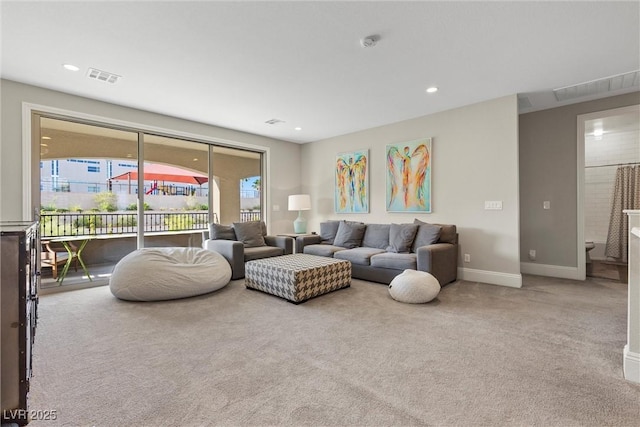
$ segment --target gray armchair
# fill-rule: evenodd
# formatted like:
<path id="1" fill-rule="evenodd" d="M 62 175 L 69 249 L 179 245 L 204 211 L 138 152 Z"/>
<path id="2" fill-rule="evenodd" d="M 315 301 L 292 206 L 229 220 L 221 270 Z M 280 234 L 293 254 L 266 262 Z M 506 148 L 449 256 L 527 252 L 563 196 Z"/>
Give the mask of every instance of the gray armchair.
<path id="1" fill-rule="evenodd" d="M 294 245 L 294 239 L 286 236 L 271 236 L 266 234 L 266 227 L 263 221 L 251 221 L 242 223 L 235 223 L 231 226 L 225 226 L 217 224 L 210 224 L 208 233 L 203 231 L 203 248 L 220 253 L 230 264 L 232 271 L 232 280 L 244 278 L 245 274 L 245 262 L 257 259 L 292 254 Z"/>

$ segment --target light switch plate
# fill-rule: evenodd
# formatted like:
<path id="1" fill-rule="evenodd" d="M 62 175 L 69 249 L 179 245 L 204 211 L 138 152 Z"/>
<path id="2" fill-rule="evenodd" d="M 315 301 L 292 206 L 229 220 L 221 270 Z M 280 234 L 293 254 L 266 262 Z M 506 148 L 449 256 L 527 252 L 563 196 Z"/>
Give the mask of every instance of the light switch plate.
<path id="1" fill-rule="evenodd" d="M 543 201 L 543 209 L 547 210 L 550 209 L 550 201 Z"/>

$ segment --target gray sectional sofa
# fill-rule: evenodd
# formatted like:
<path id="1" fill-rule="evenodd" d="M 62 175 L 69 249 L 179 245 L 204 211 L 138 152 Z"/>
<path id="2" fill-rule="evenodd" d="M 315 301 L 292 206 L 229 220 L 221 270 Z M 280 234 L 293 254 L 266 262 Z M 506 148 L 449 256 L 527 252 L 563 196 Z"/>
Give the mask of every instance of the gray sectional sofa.
<path id="1" fill-rule="evenodd" d="M 320 235 L 297 237 L 296 245 L 298 252 L 347 260 L 352 263 L 352 277 L 387 284 L 396 276 L 406 269 L 412 269 L 428 272 L 437 278 L 442 286 L 457 279 L 458 237 L 456 226 L 449 224 L 429 224 L 416 219 L 413 224 L 367 224 L 350 221 L 328 221 L 320 224 Z"/>

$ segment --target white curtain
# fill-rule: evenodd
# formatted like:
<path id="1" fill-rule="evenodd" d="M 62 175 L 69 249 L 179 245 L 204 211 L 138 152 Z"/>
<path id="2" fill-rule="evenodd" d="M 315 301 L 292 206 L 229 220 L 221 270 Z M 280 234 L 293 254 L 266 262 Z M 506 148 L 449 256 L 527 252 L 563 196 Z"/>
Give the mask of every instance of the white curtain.
<path id="1" fill-rule="evenodd" d="M 640 209 L 640 166 L 624 166 L 617 169 L 608 234 L 605 252 L 605 256 L 613 258 L 620 262 L 628 262 L 628 216 L 622 212 L 626 209 Z"/>

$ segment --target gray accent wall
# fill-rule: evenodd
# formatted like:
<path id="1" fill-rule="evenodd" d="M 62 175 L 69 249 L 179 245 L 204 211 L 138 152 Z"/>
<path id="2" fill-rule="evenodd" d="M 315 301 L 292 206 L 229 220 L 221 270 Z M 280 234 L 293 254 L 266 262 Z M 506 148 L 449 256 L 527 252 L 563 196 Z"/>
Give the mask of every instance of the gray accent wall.
<path id="1" fill-rule="evenodd" d="M 418 218 L 425 222 L 454 224 L 458 227 L 460 247 L 458 266 L 460 275 L 466 279 L 518 287 L 521 283 L 519 249 L 518 152 L 518 116 L 516 95 L 497 99 L 307 144 L 302 147 L 302 191 L 310 193 L 312 200 L 312 209 L 308 215 L 308 230 L 319 232 L 319 222 L 329 219 L 355 220 L 372 223 L 406 223 Z M 432 213 L 387 213 L 385 204 L 386 172 L 385 148 L 387 144 L 406 142 L 432 136 Z M 370 214 L 336 214 L 334 210 L 334 182 L 335 160 L 338 153 L 368 148 L 370 157 Z M 484 210 L 484 201 L 502 201 L 503 210 Z M 464 263 L 461 256 L 466 253 L 471 255 L 471 262 Z"/>
<path id="2" fill-rule="evenodd" d="M 577 267 L 577 117 L 584 114 L 640 104 L 640 92 L 633 93 L 519 115 L 519 128 L 520 154 L 519 158 L 520 180 L 520 256 L 523 262 L 565 267 Z M 530 249 L 536 249 L 536 261 L 530 261 L 528 255 Z M 551 201 L 551 209 L 543 210 L 543 201 Z"/>
<path id="3" fill-rule="evenodd" d="M 22 182 L 23 170 L 22 136 L 23 132 L 22 115 L 23 103 L 29 103 L 86 114 L 158 128 L 177 131 L 210 138 L 223 142 L 265 147 L 269 149 L 269 169 L 266 173 L 266 185 L 269 189 L 270 201 L 271 205 L 278 205 L 281 209 L 276 211 L 269 209 L 270 233 L 280 233 L 289 231 L 293 213 L 286 212 L 287 195 L 300 192 L 300 184 L 297 178 L 300 176 L 300 145 L 247 133 L 121 106 L 19 83 L 3 79 L 0 83 L 1 109 L 0 180 L 0 219 L 5 220 L 23 220 L 23 186 Z M 36 169 L 38 160 L 34 160 Z"/>

